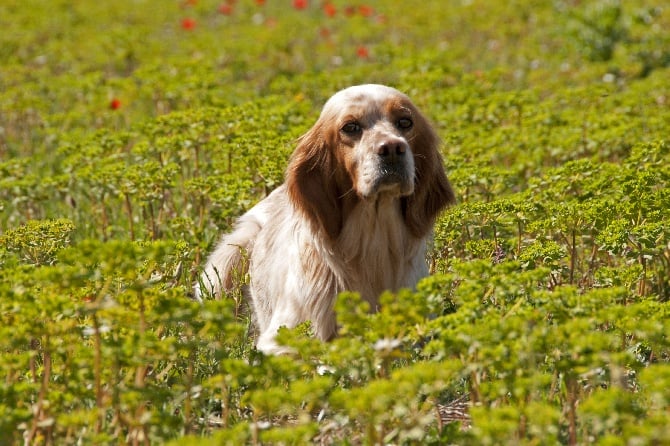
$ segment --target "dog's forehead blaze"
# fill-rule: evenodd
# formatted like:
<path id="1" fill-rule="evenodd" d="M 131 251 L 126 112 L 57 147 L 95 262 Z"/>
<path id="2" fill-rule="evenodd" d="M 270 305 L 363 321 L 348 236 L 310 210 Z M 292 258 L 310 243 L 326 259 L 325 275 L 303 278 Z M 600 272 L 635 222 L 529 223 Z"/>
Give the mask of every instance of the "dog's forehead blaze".
<path id="1" fill-rule="evenodd" d="M 363 100 L 345 103 L 341 108 L 333 110 L 329 110 L 328 116 L 335 124 L 338 130 L 346 123 L 355 121 L 361 124 L 365 127 L 372 126 L 377 120 L 387 120 L 391 122 L 401 117 L 406 117 L 413 118 L 420 115 L 412 104 L 407 99 L 400 97 L 393 97 L 381 102 L 375 102 Z"/>
<path id="2" fill-rule="evenodd" d="M 322 113 L 325 115 L 333 115 L 340 116 L 348 113 L 361 115 L 365 113 L 386 113 L 397 107 L 407 108 L 411 108 L 411 101 L 402 93 L 392 88 L 379 85 L 362 85 L 352 87 L 342 90 L 331 97 L 324 106 Z"/>

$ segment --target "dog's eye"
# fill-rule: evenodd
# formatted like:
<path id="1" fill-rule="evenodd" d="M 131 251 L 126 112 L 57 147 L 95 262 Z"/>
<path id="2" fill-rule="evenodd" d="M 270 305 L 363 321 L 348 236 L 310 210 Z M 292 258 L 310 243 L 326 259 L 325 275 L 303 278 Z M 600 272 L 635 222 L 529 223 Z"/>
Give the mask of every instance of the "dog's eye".
<path id="1" fill-rule="evenodd" d="M 350 135 L 360 133 L 362 129 L 361 125 L 357 122 L 347 122 L 341 129 L 341 131 L 345 133 Z"/>
<path id="2" fill-rule="evenodd" d="M 413 125 L 413 121 L 409 118 L 400 118 L 396 123 L 397 127 L 402 130 L 406 130 L 410 129 Z"/>

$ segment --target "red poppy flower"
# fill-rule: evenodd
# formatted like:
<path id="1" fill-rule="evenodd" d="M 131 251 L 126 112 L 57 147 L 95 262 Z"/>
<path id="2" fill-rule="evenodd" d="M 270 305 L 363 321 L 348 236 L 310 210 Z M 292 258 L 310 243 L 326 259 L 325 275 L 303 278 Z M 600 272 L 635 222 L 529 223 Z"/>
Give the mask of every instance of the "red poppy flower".
<path id="1" fill-rule="evenodd" d="M 360 6 L 359 7 L 359 12 L 362 16 L 367 17 L 369 17 L 373 15 L 374 13 L 374 9 L 370 6 L 366 5 L 362 5 Z"/>
<path id="2" fill-rule="evenodd" d="M 182 30 L 183 29 L 189 31 L 194 29 L 196 27 L 196 23 L 195 19 L 191 18 L 184 18 L 181 23 Z"/>
<path id="3" fill-rule="evenodd" d="M 227 15 L 231 15 L 233 11 L 232 1 L 227 3 L 224 3 L 219 6 L 218 11 L 220 14 Z"/>
<path id="4" fill-rule="evenodd" d="M 298 10 L 302 10 L 307 8 L 308 4 L 308 0 L 293 0 L 293 7 Z"/>
<path id="5" fill-rule="evenodd" d="M 109 109 L 115 110 L 119 109 L 121 107 L 121 103 L 120 99 L 116 98 L 113 98 L 110 102 L 109 107 L 111 108 Z"/>
<path id="6" fill-rule="evenodd" d="M 337 12 L 337 8 L 331 3 L 327 3 L 323 5 L 323 10 L 326 16 L 330 17 L 334 17 L 335 16 Z"/>
<path id="7" fill-rule="evenodd" d="M 357 56 L 362 59 L 365 59 L 369 57 L 369 50 L 364 46 L 359 46 L 356 51 Z"/>
<path id="8" fill-rule="evenodd" d="M 255 0 L 256 4 L 259 6 L 261 6 L 265 4 L 265 0 Z"/>

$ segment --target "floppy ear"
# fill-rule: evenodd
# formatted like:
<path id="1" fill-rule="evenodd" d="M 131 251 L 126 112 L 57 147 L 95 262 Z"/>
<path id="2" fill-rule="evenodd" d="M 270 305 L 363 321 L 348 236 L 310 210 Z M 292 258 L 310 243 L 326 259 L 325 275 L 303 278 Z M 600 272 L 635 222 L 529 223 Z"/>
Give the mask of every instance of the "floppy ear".
<path id="1" fill-rule="evenodd" d="M 431 230 L 437 216 L 441 210 L 450 205 L 455 203 L 455 195 L 445 173 L 442 158 L 438 150 L 439 144 L 439 139 L 434 131 L 425 118 L 421 117 L 421 127 L 417 129 L 417 135 L 411 143 L 413 152 L 415 156 L 415 189 L 413 194 L 406 198 L 404 209 L 405 221 L 412 234 L 418 237 L 425 237 Z"/>
<path id="2" fill-rule="evenodd" d="M 316 231 L 323 231 L 332 241 L 337 238 L 343 226 L 343 220 L 340 189 L 336 177 L 339 171 L 333 149 L 330 145 L 334 143 L 326 131 L 326 125 L 320 120 L 306 134 L 299 138 L 297 147 L 291 157 L 287 171 L 286 178 L 287 189 L 289 197 L 294 206 L 311 222 Z"/>

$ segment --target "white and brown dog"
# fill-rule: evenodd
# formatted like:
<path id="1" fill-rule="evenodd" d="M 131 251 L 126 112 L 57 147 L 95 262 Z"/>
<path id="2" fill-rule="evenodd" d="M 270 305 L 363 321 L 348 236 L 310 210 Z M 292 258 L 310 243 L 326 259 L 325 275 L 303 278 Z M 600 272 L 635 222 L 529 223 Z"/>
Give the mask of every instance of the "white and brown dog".
<path id="1" fill-rule="evenodd" d="M 233 275 L 248 267 L 250 280 L 248 293 L 259 330 L 257 349 L 267 353 L 280 353 L 286 351 L 276 343 L 275 336 L 280 326 L 293 327 L 309 319 L 316 335 L 324 341 L 335 337 L 337 329 L 333 307 L 337 294 L 346 290 L 359 292 L 375 311 L 378 305 L 378 297 L 383 291 L 414 287 L 419 279 L 427 275 L 426 246 L 437 214 L 456 199 L 445 174 L 435 131 L 406 95 L 392 88 L 380 85 L 360 85 L 341 90 L 327 101 L 317 122 L 299 141 L 288 166 L 285 183 L 238 219 L 233 232 L 225 235 L 207 261 L 195 296 L 209 293 L 218 296 L 234 287 Z"/>

